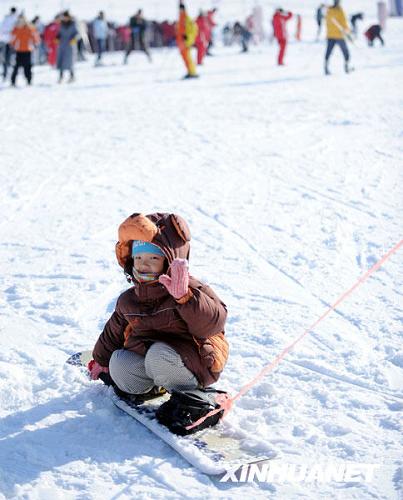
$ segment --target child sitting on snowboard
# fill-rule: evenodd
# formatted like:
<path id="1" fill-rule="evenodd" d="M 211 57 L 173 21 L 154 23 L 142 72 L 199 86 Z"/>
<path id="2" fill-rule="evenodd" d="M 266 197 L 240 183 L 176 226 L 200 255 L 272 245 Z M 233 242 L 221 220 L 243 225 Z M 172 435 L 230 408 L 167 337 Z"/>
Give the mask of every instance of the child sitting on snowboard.
<path id="1" fill-rule="evenodd" d="M 119 296 L 114 313 L 106 324 L 93 350 L 93 360 L 89 366 L 92 380 L 98 379 L 101 373 L 108 373 L 116 387 L 127 394 L 144 394 L 153 390 L 155 386 L 164 388 L 168 391 L 194 389 L 198 387 L 206 387 L 217 381 L 228 357 L 228 345 L 224 335 L 224 327 L 227 314 L 226 307 L 211 288 L 189 275 L 188 270 L 190 232 L 185 220 L 176 214 L 155 213 L 150 215 L 134 214 L 126 219 L 119 227 L 119 240 L 116 246 L 116 258 L 133 286 Z"/>

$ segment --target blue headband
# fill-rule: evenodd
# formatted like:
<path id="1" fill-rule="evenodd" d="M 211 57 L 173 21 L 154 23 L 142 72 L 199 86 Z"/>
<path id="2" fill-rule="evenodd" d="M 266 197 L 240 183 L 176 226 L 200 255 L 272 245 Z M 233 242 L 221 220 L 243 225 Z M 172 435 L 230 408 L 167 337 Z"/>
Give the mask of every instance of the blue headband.
<path id="1" fill-rule="evenodd" d="M 134 240 L 132 244 L 132 256 L 133 258 L 136 254 L 143 253 L 150 253 L 159 255 L 165 257 L 165 255 L 162 251 L 157 245 L 147 242 L 139 240 Z"/>

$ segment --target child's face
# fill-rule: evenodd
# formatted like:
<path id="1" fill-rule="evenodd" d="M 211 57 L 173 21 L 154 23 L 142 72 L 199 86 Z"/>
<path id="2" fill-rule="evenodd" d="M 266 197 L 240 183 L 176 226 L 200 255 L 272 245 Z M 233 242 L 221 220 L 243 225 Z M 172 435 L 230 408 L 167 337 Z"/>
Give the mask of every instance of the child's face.
<path id="1" fill-rule="evenodd" d="M 136 270 L 141 273 L 162 273 L 164 266 L 165 257 L 158 255 L 150 253 L 137 253 L 134 258 L 134 266 Z"/>

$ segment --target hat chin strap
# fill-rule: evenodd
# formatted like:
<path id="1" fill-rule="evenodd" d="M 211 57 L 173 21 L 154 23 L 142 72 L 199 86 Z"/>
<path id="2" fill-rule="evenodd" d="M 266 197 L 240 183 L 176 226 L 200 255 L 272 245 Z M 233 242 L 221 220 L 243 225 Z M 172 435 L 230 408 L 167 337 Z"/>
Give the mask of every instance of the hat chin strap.
<path id="1" fill-rule="evenodd" d="M 141 273 L 135 269 L 134 265 L 132 271 L 133 273 L 134 279 L 140 283 L 149 283 L 157 281 L 160 274 L 161 273 Z"/>

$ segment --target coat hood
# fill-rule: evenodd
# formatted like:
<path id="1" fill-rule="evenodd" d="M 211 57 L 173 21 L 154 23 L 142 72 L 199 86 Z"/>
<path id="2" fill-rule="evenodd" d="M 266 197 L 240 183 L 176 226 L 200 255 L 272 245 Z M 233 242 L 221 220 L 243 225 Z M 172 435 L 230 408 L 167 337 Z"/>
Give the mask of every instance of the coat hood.
<path id="1" fill-rule="evenodd" d="M 189 228 L 185 220 L 180 215 L 165 213 L 156 213 L 145 215 L 138 213 L 134 213 L 121 223 L 118 230 L 118 241 L 115 247 L 116 256 L 120 266 L 125 269 L 131 256 L 132 246 L 133 240 L 140 240 L 156 244 L 164 253 L 170 265 L 175 258 L 184 258 L 189 260 L 190 244 L 191 237 Z"/>

